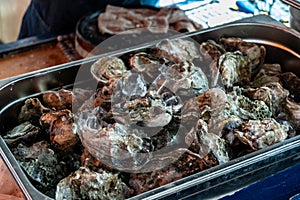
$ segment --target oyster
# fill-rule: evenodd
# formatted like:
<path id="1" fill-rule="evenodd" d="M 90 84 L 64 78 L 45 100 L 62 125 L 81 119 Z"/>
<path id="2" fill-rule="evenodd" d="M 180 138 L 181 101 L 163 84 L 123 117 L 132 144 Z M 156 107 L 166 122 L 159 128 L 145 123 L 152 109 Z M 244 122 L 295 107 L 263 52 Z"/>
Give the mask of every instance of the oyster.
<path id="1" fill-rule="evenodd" d="M 256 71 L 255 69 L 264 63 L 265 56 L 266 54 L 266 50 L 264 46 L 259 46 L 252 42 L 248 42 L 244 40 L 241 38 L 232 37 L 228 37 L 226 38 L 222 38 L 219 40 L 220 44 L 221 44 L 225 47 L 226 51 L 235 52 L 233 51 L 238 51 L 242 52 L 243 55 L 246 56 L 248 61 L 249 61 L 249 65 L 253 72 Z"/>
<path id="2" fill-rule="evenodd" d="M 281 65 L 279 64 L 273 64 L 265 63 L 258 68 L 259 70 L 255 77 L 255 79 L 261 78 L 267 76 L 276 76 L 280 74 L 281 73 L 282 73 Z"/>
<path id="3" fill-rule="evenodd" d="M 207 40 L 206 42 L 202 42 L 200 45 L 200 53 L 203 58 L 201 62 L 202 67 L 203 66 L 209 66 L 206 69 L 205 74 L 207 74 L 209 81 L 210 87 L 215 87 L 218 85 L 222 85 L 221 80 L 219 69 L 218 62 L 219 59 L 222 54 L 226 53 L 226 50 L 219 44 L 212 40 Z"/>
<path id="4" fill-rule="evenodd" d="M 42 133 L 40 128 L 31 124 L 29 121 L 25 121 L 27 122 L 22 123 L 11 130 L 5 135 L 3 137 L 5 141 L 9 146 L 13 146 L 19 143 L 23 142 L 27 143 L 31 143 L 35 141 L 43 136 L 43 133 Z"/>
<path id="5" fill-rule="evenodd" d="M 117 174 L 113 174 L 105 171 L 101 172 L 94 172 L 85 167 L 80 167 L 79 169 L 60 181 L 57 186 L 55 197 L 56 200 L 73 199 L 87 199 L 91 200 L 114 199 L 124 199 L 129 196 L 132 192 L 128 186 L 119 178 Z"/>
<path id="6" fill-rule="evenodd" d="M 278 64 L 267 64 L 265 63 L 259 67 L 258 70 L 259 70 L 257 74 L 255 75 L 254 80 L 249 84 L 254 88 L 263 86 L 264 85 L 271 82 L 280 82 L 279 76 L 278 78 L 277 75 L 281 73 L 281 66 Z"/>
<path id="7" fill-rule="evenodd" d="M 142 160 L 140 160 L 137 153 L 145 151 L 145 152 L 149 151 L 149 146 L 146 141 L 142 138 L 126 128 L 124 125 L 116 123 L 112 124 L 107 127 L 102 127 L 98 122 L 98 118 L 95 114 L 95 109 L 93 112 L 87 111 L 82 112 L 79 116 L 77 124 L 78 124 L 78 129 L 81 141 L 84 147 L 96 158 L 107 165 L 108 167 L 125 168 L 133 169 L 141 164 Z M 146 154 L 142 156 L 146 156 Z"/>
<path id="8" fill-rule="evenodd" d="M 30 98 L 26 100 L 24 105 L 22 107 L 20 112 L 18 116 L 19 121 L 22 122 L 30 121 L 31 123 L 35 125 L 39 125 L 39 120 L 42 114 L 50 111 L 50 109 L 42 105 L 42 104 L 38 98 Z"/>
<path id="9" fill-rule="evenodd" d="M 218 60 L 220 56 L 226 52 L 225 48 L 221 45 L 217 43 L 213 40 L 207 40 L 206 42 L 202 42 L 200 45 L 200 51 L 201 55 L 203 55 L 205 59 L 212 60 Z"/>
<path id="10" fill-rule="evenodd" d="M 217 135 L 209 132 L 209 129 L 207 124 L 204 120 L 200 119 L 199 119 L 196 126 L 194 140 L 199 147 L 199 152 L 197 152 L 200 156 L 200 157 L 204 158 L 206 156 L 210 153 L 212 153 L 216 158 L 219 164 L 221 164 L 225 163 L 229 161 L 229 157 L 226 148 L 226 141 Z"/>
<path id="11" fill-rule="evenodd" d="M 20 143 L 17 147 L 13 149 L 13 152 L 20 165 L 24 170 L 29 177 L 35 181 L 36 181 L 38 189 L 47 194 L 51 196 L 54 192 L 55 185 L 69 173 L 68 169 L 69 170 L 73 170 L 67 168 L 67 163 L 60 161 L 55 153 L 50 147 L 49 143 L 45 141 L 40 141 L 28 147 L 23 145 Z"/>
<path id="12" fill-rule="evenodd" d="M 269 107 L 274 117 L 275 117 L 283 110 L 282 105 L 283 105 L 283 101 L 288 97 L 289 93 L 289 91 L 283 88 L 280 83 L 276 82 L 269 82 L 256 89 L 249 88 L 244 90 L 244 93 L 249 97 L 254 100 L 261 100 L 265 102 Z"/>
<path id="13" fill-rule="evenodd" d="M 172 91 L 177 93 L 178 92 L 182 93 L 182 95 L 188 95 L 191 89 L 195 95 L 201 94 L 202 93 L 207 90 L 208 90 L 208 82 L 207 78 L 205 74 L 200 67 L 195 66 L 192 62 L 188 61 L 184 61 L 184 62 L 173 64 L 170 66 L 162 66 L 160 69 L 162 76 L 158 76 L 158 78 L 165 79 L 165 83 L 164 84 Z"/>
<path id="14" fill-rule="evenodd" d="M 74 116 L 71 112 L 70 110 L 64 109 L 65 110 L 53 111 L 49 112 L 42 115 L 40 119 L 40 122 L 42 126 L 50 136 L 50 141 L 52 145 L 61 150 L 67 150 L 75 146 L 76 144 L 79 140 L 78 136 L 75 131 Z"/>
<path id="15" fill-rule="evenodd" d="M 147 74 L 151 77 L 152 75 L 150 74 L 157 72 L 159 67 L 161 66 L 161 62 L 156 58 L 144 52 L 140 52 L 130 57 L 129 62 L 131 67 L 138 72 L 142 72 Z"/>
<path id="16" fill-rule="evenodd" d="M 61 89 L 57 91 L 48 91 L 43 94 L 43 101 L 47 107 L 48 107 L 55 110 L 67 109 L 71 110 L 73 105 L 73 109 L 77 109 L 86 99 L 92 95 L 92 91 L 79 88 L 74 88 L 74 90 L 72 91 L 64 89 Z"/>
<path id="17" fill-rule="evenodd" d="M 189 40 L 185 40 L 181 39 L 172 40 L 166 39 L 167 40 L 163 40 L 156 45 L 156 47 L 152 49 L 152 55 L 153 55 L 159 58 L 164 58 L 170 61 L 177 63 L 187 61 L 191 61 L 194 59 L 199 57 L 199 52 L 197 48 L 196 47 L 195 43 Z"/>
<path id="18" fill-rule="evenodd" d="M 293 98 L 295 102 L 299 103 L 300 101 L 300 86 L 299 88 L 300 82 L 300 78 L 295 75 L 294 73 L 290 72 L 286 72 L 284 73 L 278 74 L 278 78 L 279 77 L 282 84 L 284 88 L 288 89 L 292 95 L 292 99 Z"/>
<path id="19" fill-rule="evenodd" d="M 247 59 L 238 51 L 234 51 L 236 52 L 228 52 L 224 54 L 221 55 L 218 62 L 219 69 L 222 76 L 222 83 L 228 88 L 230 88 L 235 84 L 249 83 L 251 79 L 251 74 L 252 70 Z"/>
<path id="20" fill-rule="evenodd" d="M 253 119 L 259 119 L 270 118 L 272 117 L 272 113 L 269 108 L 267 104 L 264 101 L 260 100 L 256 100 L 252 101 L 251 99 L 247 97 L 242 94 L 242 89 L 238 87 L 234 87 L 232 92 L 227 94 L 228 101 L 230 102 L 228 111 L 226 111 L 228 116 L 229 115 L 234 115 L 244 120 Z"/>
<path id="21" fill-rule="evenodd" d="M 163 168 L 163 169 L 150 172 L 146 173 L 130 173 L 129 186 L 134 189 L 134 194 L 139 194 L 164 185 L 175 181 L 187 176 L 212 167 L 218 165 L 218 162 L 215 157 L 211 153 L 207 155 L 203 158 L 200 158 L 197 154 L 190 152 L 192 151 L 188 151 L 183 154 L 182 153 L 177 155 L 177 161 L 170 165 Z"/>
<path id="22" fill-rule="evenodd" d="M 237 120 L 235 116 L 230 116 L 228 113 L 229 105 L 229 101 L 225 92 L 219 88 L 212 88 L 197 97 L 197 103 L 199 107 L 199 111 L 201 119 L 202 119 L 208 124 L 208 128 L 210 133 L 213 133 L 221 137 L 224 128 L 227 127 L 227 124 L 231 124 L 231 126 L 235 123 L 239 123 L 237 122 L 241 119 Z"/>
<path id="23" fill-rule="evenodd" d="M 92 65 L 91 70 L 91 72 L 95 79 L 103 83 L 107 83 L 109 79 L 115 78 L 119 78 L 127 75 L 131 72 L 129 71 L 128 71 L 122 59 L 121 59 L 117 57 L 103 57 L 99 59 Z"/>
<path id="24" fill-rule="evenodd" d="M 261 149 L 271 145 L 282 141 L 286 139 L 288 135 L 289 127 L 286 126 L 278 123 L 275 119 L 271 118 L 267 119 L 257 120 L 250 120 L 245 122 L 238 128 L 234 130 L 233 131 L 234 136 L 241 142 L 247 146 L 249 148 L 254 151 L 255 150 Z"/>
<path id="25" fill-rule="evenodd" d="M 290 123 L 291 123 L 295 130 L 298 131 L 300 130 L 300 104 L 288 98 L 286 98 L 284 102 L 284 110 Z"/>

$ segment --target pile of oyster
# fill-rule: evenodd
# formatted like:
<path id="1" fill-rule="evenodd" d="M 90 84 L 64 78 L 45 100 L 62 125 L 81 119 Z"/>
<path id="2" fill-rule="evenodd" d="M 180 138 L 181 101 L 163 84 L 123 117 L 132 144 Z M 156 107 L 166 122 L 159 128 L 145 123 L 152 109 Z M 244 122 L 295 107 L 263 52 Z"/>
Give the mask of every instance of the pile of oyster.
<path id="1" fill-rule="evenodd" d="M 19 115 L 19 125 L 3 136 L 19 163 L 35 186 L 44 193 L 57 199 L 122 199 L 142 193 L 190 175 L 285 140 L 298 134 L 300 129 L 300 102 L 299 77 L 290 72 L 282 72 L 280 65 L 265 63 L 266 48 L 237 38 L 221 38 L 217 41 L 209 40 L 200 44 L 187 39 L 163 40 L 153 47 L 125 54 L 118 57 L 102 57 L 91 66 L 91 72 L 97 81 L 97 89 L 75 88 L 71 90 L 47 91 L 39 98 L 30 98 L 26 100 Z"/>

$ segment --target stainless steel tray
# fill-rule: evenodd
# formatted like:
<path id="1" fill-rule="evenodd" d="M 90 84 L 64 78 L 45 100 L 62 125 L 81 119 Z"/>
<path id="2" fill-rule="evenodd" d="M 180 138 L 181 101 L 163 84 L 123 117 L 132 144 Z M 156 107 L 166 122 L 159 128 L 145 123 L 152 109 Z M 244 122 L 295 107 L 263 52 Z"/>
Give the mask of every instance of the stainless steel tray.
<path id="1" fill-rule="evenodd" d="M 232 160 L 228 163 L 211 168 L 182 179 L 131 198 L 132 199 L 158 199 L 162 198 L 166 199 L 191 198 L 216 198 L 237 190 L 249 184 L 259 180 L 296 163 L 300 161 L 300 136 L 298 135 L 285 141 L 236 159 Z M 249 23 L 237 23 L 229 24 L 177 37 L 191 37 L 199 42 L 209 39 L 217 39 L 222 36 L 231 36 L 240 37 L 248 41 L 256 42 L 264 45 L 267 49 L 267 61 L 273 63 L 277 62 L 281 64 L 284 70 L 294 72 L 300 76 L 300 33 L 281 26 L 271 24 L 247 22 Z M 90 65 L 99 58 L 96 56 L 90 58 L 61 65 L 56 67 L 17 77 L 4 81 L 0 87 L 0 133 L 4 133 L 15 125 L 17 117 L 18 102 L 22 102 L 28 97 L 37 95 L 46 90 L 55 90 L 63 87 L 72 88 L 78 71 L 81 65 Z M 2 138 L 0 136 L 0 153 L 24 193 L 25 197 L 29 199 L 51 199 L 40 192 L 30 183 Z M 127 49 L 108 53 L 108 55 L 117 55 L 132 51 Z M 93 80 L 91 74 L 89 79 L 82 80 L 82 84 Z M 143 49 L 147 45 L 141 45 L 135 49 Z M 84 70 L 89 74 L 89 69 L 87 66 Z"/>

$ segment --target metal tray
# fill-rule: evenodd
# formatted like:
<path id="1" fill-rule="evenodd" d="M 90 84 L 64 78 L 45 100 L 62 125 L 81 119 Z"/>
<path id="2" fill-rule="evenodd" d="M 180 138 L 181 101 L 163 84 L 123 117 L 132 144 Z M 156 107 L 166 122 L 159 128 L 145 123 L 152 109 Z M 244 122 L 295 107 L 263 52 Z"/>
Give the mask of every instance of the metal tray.
<path id="1" fill-rule="evenodd" d="M 247 185 L 262 179 L 272 174 L 295 164 L 300 161 L 300 135 L 299 135 L 282 142 L 233 160 L 229 162 L 198 173 L 144 193 L 129 199 L 172 199 L 217 198 L 240 189 Z M 0 133 L 4 133 L 15 125 L 20 104 L 28 97 L 37 95 L 46 90 L 55 90 L 63 87 L 70 88 L 73 86 L 77 73 L 79 69 L 89 73 L 89 67 L 82 69 L 81 65 L 90 65 L 98 59 L 98 55 L 93 57 L 68 63 L 52 68 L 10 79 L 10 82 L 2 82 L 0 89 Z M 240 37 L 248 41 L 256 42 L 265 45 L 267 49 L 267 62 L 280 63 L 285 71 L 292 71 L 300 75 L 299 63 L 300 61 L 300 33 L 281 26 L 270 24 L 248 22 L 250 23 L 237 23 L 229 24 L 189 34 L 175 37 L 191 37 L 199 42 L 209 39 L 217 39 L 222 36 L 231 36 Z M 27 199 L 52 199 L 37 190 L 29 181 L 1 136 L 0 139 L 0 153 Z M 108 55 L 119 55 L 133 50 L 129 49 L 105 53 Z M 91 74 L 89 79 L 82 80 L 82 84 L 93 80 Z M 144 44 L 134 49 L 142 49 L 146 47 Z"/>

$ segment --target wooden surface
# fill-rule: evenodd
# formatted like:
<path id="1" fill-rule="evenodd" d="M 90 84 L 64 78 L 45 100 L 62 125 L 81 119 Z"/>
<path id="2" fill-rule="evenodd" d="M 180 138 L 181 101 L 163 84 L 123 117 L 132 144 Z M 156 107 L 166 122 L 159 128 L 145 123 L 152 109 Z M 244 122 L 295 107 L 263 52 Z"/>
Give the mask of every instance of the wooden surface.
<path id="1" fill-rule="evenodd" d="M 6 166 L 0 156 L 0 200 L 20 200 L 25 199 L 17 184 Z"/>

